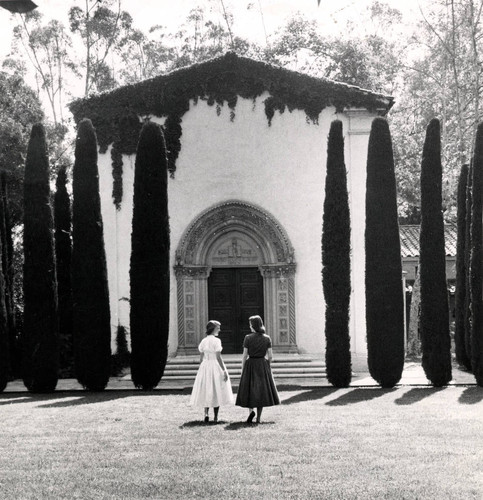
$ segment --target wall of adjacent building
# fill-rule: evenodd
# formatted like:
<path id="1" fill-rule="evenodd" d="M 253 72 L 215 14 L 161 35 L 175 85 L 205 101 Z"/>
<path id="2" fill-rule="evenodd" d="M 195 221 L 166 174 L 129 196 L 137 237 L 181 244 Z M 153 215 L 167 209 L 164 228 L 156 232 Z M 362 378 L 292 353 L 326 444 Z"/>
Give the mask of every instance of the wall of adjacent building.
<path id="1" fill-rule="evenodd" d="M 231 122 L 229 107 L 223 106 L 218 117 L 216 106 L 208 106 L 203 100 L 191 105 L 182 122 L 182 145 L 174 178 L 169 179 L 169 203 L 171 238 L 171 289 L 169 353 L 175 354 L 177 346 L 177 318 L 176 281 L 173 269 L 175 251 L 185 230 L 202 211 L 224 201 L 238 200 L 254 204 L 272 215 L 285 230 L 294 248 L 297 267 L 295 282 L 297 344 L 301 352 L 322 353 L 325 345 L 324 326 L 324 302 L 321 280 L 321 236 L 324 195 L 327 138 L 331 121 L 337 118 L 343 121 L 352 217 L 353 289 L 351 304 L 351 338 L 353 352 L 366 352 L 365 335 L 364 264 L 365 174 L 368 135 L 373 115 L 365 111 L 337 114 L 334 108 L 327 108 L 321 113 L 318 125 L 308 121 L 303 110 L 276 112 L 270 127 L 265 115 L 263 101 L 269 94 L 265 94 L 255 101 L 239 98 L 235 111 L 235 118 Z M 121 209 L 117 211 L 112 201 L 112 169 L 110 149 L 99 157 L 100 180 L 110 295 L 114 350 L 117 325 L 129 326 L 129 270 L 134 164 L 134 157 L 123 156 L 123 197 Z M 155 121 L 163 124 L 164 118 L 151 117 Z"/>

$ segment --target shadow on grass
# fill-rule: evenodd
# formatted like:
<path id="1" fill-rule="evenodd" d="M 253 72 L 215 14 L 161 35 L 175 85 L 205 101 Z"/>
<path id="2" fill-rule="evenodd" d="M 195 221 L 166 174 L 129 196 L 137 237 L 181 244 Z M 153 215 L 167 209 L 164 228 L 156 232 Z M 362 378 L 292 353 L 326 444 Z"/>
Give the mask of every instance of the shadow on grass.
<path id="1" fill-rule="evenodd" d="M 259 423 L 254 422 L 250 423 L 244 422 L 234 422 L 227 425 L 224 429 L 230 431 L 235 431 L 246 428 L 254 428 L 262 426 L 270 425 L 274 425 L 276 423 L 273 421 L 263 421 Z"/>
<path id="2" fill-rule="evenodd" d="M 379 387 L 373 387 L 369 388 L 360 388 L 352 390 L 349 392 L 345 393 L 338 398 L 330 401 L 325 404 L 331 406 L 342 406 L 367 401 L 383 396 L 396 390 L 395 388 L 388 389 L 384 389 Z"/>
<path id="3" fill-rule="evenodd" d="M 206 423 L 202 420 L 195 420 L 197 421 L 193 421 L 187 422 L 179 426 L 180 429 L 188 428 L 201 427 L 210 427 L 224 425 L 228 423 L 227 421 L 219 420 L 218 422 L 210 421 Z"/>
<path id="4" fill-rule="evenodd" d="M 420 387 L 418 388 L 413 388 L 406 392 L 399 398 L 394 401 L 395 404 L 400 405 L 408 405 L 416 403 L 444 389 L 444 387 Z"/>
<path id="5" fill-rule="evenodd" d="M 472 386 L 468 387 L 463 391 L 458 400 L 462 404 L 475 404 L 481 402 L 483 399 L 483 388 L 478 386 Z"/>
<path id="6" fill-rule="evenodd" d="M 281 405 L 288 405 L 303 402 L 322 399 L 334 393 L 339 389 L 331 387 L 323 387 L 314 389 L 300 393 L 281 401 Z"/>
<path id="7" fill-rule="evenodd" d="M 142 391 L 134 390 L 130 391 L 122 390 L 123 391 L 108 390 L 101 392 L 93 392 L 81 391 L 70 391 L 47 394 L 32 394 L 28 393 L 16 394 L 11 394 L 5 393 L 0 396 L 0 406 L 5 405 L 25 403 L 37 403 L 48 402 L 50 403 L 38 405 L 37 408 L 44 408 L 67 407 L 80 405 L 101 403 L 118 399 L 135 396 L 160 396 L 174 394 L 181 394 L 184 392 L 175 390 L 171 391 L 167 390 L 159 391 Z"/>

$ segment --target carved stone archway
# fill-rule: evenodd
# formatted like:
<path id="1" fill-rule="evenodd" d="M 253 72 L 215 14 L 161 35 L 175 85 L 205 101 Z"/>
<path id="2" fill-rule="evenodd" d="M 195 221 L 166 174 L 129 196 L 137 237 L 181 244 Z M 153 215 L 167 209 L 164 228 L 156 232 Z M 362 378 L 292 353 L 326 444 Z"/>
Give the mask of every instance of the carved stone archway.
<path id="1" fill-rule="evenodd" d="M 267 330 L 271 337 L 274 350 L 280 352 L 297 352 L 295 321 L 295 293 L 294 278 L 296 267 L 293 248 L 286 233 L 275 218 L 259 207 L 240 201 L 230 201 L 215 206 L 205 211 L 193 221 L 184 233 L 176 252 L 175 272 L 177 285 L 178 327 L 178 354 L 195 354 L 208 320 L 208 278 L 213 267 L 258 267 L 263 277 L 265 322 Z"/>

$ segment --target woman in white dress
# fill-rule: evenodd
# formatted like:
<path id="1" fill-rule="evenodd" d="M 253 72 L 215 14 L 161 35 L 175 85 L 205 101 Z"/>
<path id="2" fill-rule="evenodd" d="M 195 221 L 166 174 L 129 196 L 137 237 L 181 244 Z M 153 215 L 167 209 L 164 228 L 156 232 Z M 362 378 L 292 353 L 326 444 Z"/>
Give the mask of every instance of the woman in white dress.
<path id="1" fill-rule="evenodd" d="M 218 422 L 218 417 L 219 407 L 225 405 L 233 403 L 234 399 L 230 379 L 227 371 L 221 356 L 222 346 L 221 341 L 218 337 L 221 325 L 218 321 L 212 320 L 208 322 L 206 329 L 206 336 L 200 343 L 198 348 L 200 352 L 200 365 L 195 380 L 190 400 L 191 405 L 200 407 L 204 407 L 204 419 L 205 423 L 209 422 L 209 408 L 214 408 L 214 422 Z"/>

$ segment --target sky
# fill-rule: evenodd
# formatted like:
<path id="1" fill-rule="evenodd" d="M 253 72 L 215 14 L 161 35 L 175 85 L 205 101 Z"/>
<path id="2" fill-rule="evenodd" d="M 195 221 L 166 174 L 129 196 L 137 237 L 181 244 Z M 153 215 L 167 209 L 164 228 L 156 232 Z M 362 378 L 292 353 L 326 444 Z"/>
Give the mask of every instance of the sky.
<path id="1" fill-rule="evenodd" d="M 370 0 L 321 0 L 319 7 L 316 0 L 224 0 L 225 8 L 234 14 L 235 23 L 234 32 L 238 35 L 263 44 L 266 35 L 273 34 L 285 20 L 298 11 L 302 12 L 307 18 L 316 20 L 324 31 L 336 31 L 346 18 L 357 20 L 359 12 L 370 4 Z M 196 2 L 192 0 L 122 0 L 122 8 L 132 15 L 135 26 L 146 31 L 152 26 L 157 24 L 162 25 L 173 31 L 182 24 L 190 10 L 197 6 L 210 7 L 221 14 L 221 0 L 203 0 Z M 66 22 L 68 8 L 75 4 L 80 6 L 84 5 L 84 0 L 35 0 L 39 9 L 47 19 L 57 18 Z M 0 9 L 0 59 L 9 53 L 12 27 L 17 23 L 7 10 Z M 406 16 L 411 17 L 418 13 L 418 5 L 432 0 L 385 0 L 388 4 L 401 10 Z"/>

